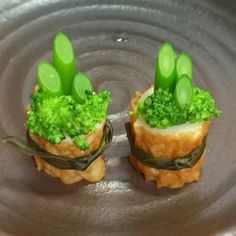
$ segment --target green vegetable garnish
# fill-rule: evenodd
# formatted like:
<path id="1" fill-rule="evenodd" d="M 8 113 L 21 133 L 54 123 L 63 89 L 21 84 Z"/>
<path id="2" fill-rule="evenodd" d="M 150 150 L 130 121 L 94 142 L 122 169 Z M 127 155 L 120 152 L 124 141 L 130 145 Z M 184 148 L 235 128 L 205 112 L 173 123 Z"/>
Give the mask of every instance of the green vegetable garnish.
<path id="1" fill-rule="evenodd" d="M 110 93 L 106 91 L 97 94 L 93 93 L 88 93 L 86 99 L 83 104 L 78 104 L 72 95 L 63 95 L 59 97 L 51 97 L 41 91 L 32 94 L 32 101 L 30 109 L 28 113 L 28 118 L 26 125 L 29 130 L 29 132 L 42 137 L 53 144 L 57 144 L 66 138 L 71 138 L 76 145 L 82 150 L 87 150 L 89 147 L 88 143 L 84 140 L 84 136 L 90 132 L 94 132 L 96 129 L 96 125 L 104 121 L 105 120 L 107 108 L 110 100 Z"/>
<path id="2" fill-rule="evenodd" d="M 55 96 L 59 96 L 63 94 L 63 90 L 59 74 L 58 73 L 52 65 L 46 62 L 42 62 L 38 64 L 38 82 L 40 90 L 41 90 L 48 94 L 48 95 Z"/>
<path id="3" fill-rule="evenodd" d="M 162 47 L 160 49 L 158 55 L 156 66 L 155 85 L 155 91 L 159 88 L 163 88 L 164 89 L 168 88 L 171 92 L 174 88 L 176 77 L 176 69 L 175 67 L 176 55 L 175 51 L 170 43 L 164 43 Z"/>
<path id="4" fill-rule="evenodd" d="M 89 78 L 83 73 L 79 72 L 75 77 L 73 81 L 71 95 L 75 98 L 78 103 L 84 103 L 85 100 L 87 96 L 87 91 L 92 92 L 93 90 L 92 84 Z"/>
<path id="5" fill-rule="evenodd" d="M 160 88 L 154 92 L 151 96 L 147 97 L 144 101 L 139 103 L 137 110 L 137 116 L 144 121 L 153 128 L 167 128 L 176 125 L 183 124 L 187 122 L 193 123 L 211 120 L 213 116 L 219 116 L 221 113 L 216 107 L 215 101 L 208 91 L 205 91 L 193 86 L 193 93 L 191 102 L 182 109 L 179 106 L 176 102 L 174 94 L 167 89 Z"/>
<path id="6" fill-rule="evenodd" d="M 207 120 L 211 120 L 213 116 L 220 116 L 222 112 L 217 109 L 216 107 L 216 103 L 214 99 L 211 95 L 209 91 L 205 91 L 200 89 L 200 88 L 195 87 L 193 91 L 193 95 L 192 100 L 189 106 L 188 107 L 188 120 L 192 123 L 199 122 Z"/>
<path id="7" fill-rule="evenodd" d="M 185 53 L 181 53 L 176 60 L 176 54 L 171 44 L 169 43 L 164 43 L 162 47 L 160 48 L 157 60 L 156 69 L 154 92 L 151 96 L 147 97 L 144 101 L 140 101 L 137 108 L 136 113 L 138 117 L 154 128 L 167 128 L 176 125 L 183 124 L 187 122 L 193 123 L 211 120 L 213 116 L 220 116 L 221 112 L 216 107 L 215 99 L 208 92 L 192 86 L 192 62 L 189 56 Z"/>
<path id="8" fill-rule="evenodd" d="M 63 86 L 64 93 L 65 95 L 69 95 L 71 91 L 72 82 L 76 72 L 76 65 L 73 47 L 68 37 L 62 33 L 58 33 L 56 37 L 55 36 L 53 51 L 53 64 L 54 66 L 57 70 L 61 78 L 61 79 Z"/>
<path id="9" fill-rule="evenodd" d="M 186 74 L 192 83 L 192 62 L 190 58 L 187 54 L 183 53 L 180 53 L 176 61 L 176 65 L 177 81 L 182 75 Z"/>
<path id="10" fill-rule="evenodd" d="M 82 136 L 77 136 L 73 139 L 73 143 L 77 145 L 76 146 L 80 148 L 81 150 L 85 150 L 89 149 L 89 144 L 84 140 Z"/>
<path id="11" fill-rule="evenodd" d="M 175 91 L 174 90 L 175 100 L 176 102 L 180 108 L 180 109 L 184 109 L 186 106 L 190 104 L 192 97 L 192 85 L 188 76 L 188 75 L 183 74 L 179 79 L 176 84 Z"/>

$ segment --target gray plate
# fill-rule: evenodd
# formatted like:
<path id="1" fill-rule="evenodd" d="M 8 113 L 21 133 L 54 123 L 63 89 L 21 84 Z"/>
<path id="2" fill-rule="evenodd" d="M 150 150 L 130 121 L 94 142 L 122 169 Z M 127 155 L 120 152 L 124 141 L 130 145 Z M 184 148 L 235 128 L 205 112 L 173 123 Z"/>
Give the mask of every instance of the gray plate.
<path id="1" fill-rule="evenodd" d="M 234 152 L 236 136 L 235 108 L 236 94 L 236 5 L 235 1 L 153 0 L 137 1 L 133 0 L 49 1 L 17 1 L 1 1 L 0 8 L 0 136 L 15 135 L 25 137 L 24 116 L 24 108 L 29 102 L 29 96 L 36 82 L 36 68 L 38 61 L 51 59 L 51 51 L 53 38 L 58 31 L 66 32 L 74 42 L 79 69 L 89 74 L 98 90 L 109 89 L 113 95 L 109 115 L 115 129 L 114 141 L 110 149 L 105 152 L 107 171 L 106 176 L 102 182 L 95 184 L 80 183 L 69 186 L 65 186 L 56 179 L 36 170 L 32 159 L 18 153 L 8 145 L 0 144 L 0 229 L 14 235 L 74 235 L 78 234 L 103 235 L 178 235 L 204 235 L 229 233 L 236 234 L 236 158 Z M 172 41 L 178 51 L 186 51 L 192 56 L 194 64 L 194 83 L 203 88 L 211 90 L 223 114 L 221 118 L 215 119 L 211 127 L 208 140 L 206 160 L 200 183 L 191 184 L 180 190 L 156 189 L 153 182 L 146 182 L 129 164 L 127 158 L 129 149 L 123 124 L 128 120 L 129 101 L 137 89 L 146 90 L 153 83 L 156 51 L 164 40 Z"/>

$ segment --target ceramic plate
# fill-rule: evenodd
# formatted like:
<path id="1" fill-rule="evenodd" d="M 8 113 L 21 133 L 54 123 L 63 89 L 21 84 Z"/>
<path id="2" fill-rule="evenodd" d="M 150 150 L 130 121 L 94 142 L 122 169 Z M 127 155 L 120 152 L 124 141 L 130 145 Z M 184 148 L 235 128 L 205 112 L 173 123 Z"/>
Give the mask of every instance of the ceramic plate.
<path id="1" fill-rule="evenodd" d="M 100 183 L 90 184 L 83 182 L 67 186 L 42 172 L 38 172 L 32 159 L 19 153 L 6 144 L 0 143 L 0 229 L 4 235 L 110 235 L 236 235 L 236 159 L 234 150 L 236 137 L 236 65 L 236 1 L 152 0 L 139 1 L 131 0 L 81 0 L 7 1 L 0 2 L 0 138 L 10 135 L 25 137 L 26 130 L 24 126 L 24 108 L 30 101 L 29 97 L 36 82 L 36 71 L 37 63 L 43 60 L 51 60 L 52 41 L 58 31 L 63 31 L 73 40 L 79 69 L 87 73 L 92 79 L 97 90 L 109 89 L 112 93 L 112 100 L 109 109 L 109 117 L 113 124 L 115 132 L 113 143 L 104 155 L 107 169 L 105 178 Z M 212 123 L 208 137 L 206 159 L 200 182 L 191 184 L 179 190 L 156 189 L 154 182 L 145 182 L 142 176 L 131 167 L 128 161 L 129 148 L 123 124 L 128 120 L 129 102 L 137 89 L 144 91 L 153 83 L 156 52 L 165 40 L 172 42 L 178 52 L 187 51 L 193 59 L 193 79 L 195 84 L 212 92 L 223 115 Z"/>

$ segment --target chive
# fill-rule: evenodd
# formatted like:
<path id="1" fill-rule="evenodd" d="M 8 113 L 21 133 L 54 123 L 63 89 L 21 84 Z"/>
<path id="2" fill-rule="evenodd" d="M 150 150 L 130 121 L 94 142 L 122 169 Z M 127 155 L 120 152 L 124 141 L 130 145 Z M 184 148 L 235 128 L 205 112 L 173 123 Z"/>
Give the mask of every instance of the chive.
<path id="1" fill-rule="evenodd" d="M 179 79 L 176 84 L 175 91 L 175 100 L 178 106 L 182 109 L 183 109 L 188 105 L 191 103 L 192 95 L 193 91 L 191 82 L 190 81 L 190 77 L 189 79 L 188 75 L 182 75 Z"/>
<path id="2" fill-rule="evenodd" d="M 175 84 L 176 71 L 175 66 L 176 57 L 176 53 L 171 44 L 169 43 L 164 43 L 160 49 L 159 51 L 157 60 L 156 65 L 155 85 L 155 89 L 156 91 L 160 87 L 164 89 L 168 88 L 171 92 L 174 88 Z"/>
<path id="3" fill-rule="evenodd" d="M 86 96 L 86 91 L 88 91 L 92 92 L 93 90 L 92 84 L 89 78 L 84 73 L 80 72 L 76 74 L 73 81 L 71 95 L 75 98 L 77 102 L 82 103 L 84 103 L 85 98 L 86 100 L 87 94 Z"/>
<path id="4" fill-rule="evenodd" d="M 185 74 L 188 75 L 189 78 L 192 83 L 192 61 L 188 55 L 184 53 L 180 53 L 176 61 L 176 67 L 177 79 L 178 79 L 183 75 Z"/>
<path id="5" fill-rule="evenodd" d="M 53 64 L 54 66 L 57 70 L 61 78 L 62 83 L 64 92 L 65 95 L 69 95 L 71 90 L 72 82 L 76 72 L 76 66 L 73 47 L 68 37 L 62 33 L 58 33 L 55 38 L 54 42 L 53 53 Z"/>
<path id="6" fill-rule="evenodd" d="M 53 66 L 47 62 L 42 62 L 38 64 L 38 80 L 39 88 L 43 91 L 52 96 L 59 96 L 63 94 L 63 90 L 62 85 L 59 74 Z"/>

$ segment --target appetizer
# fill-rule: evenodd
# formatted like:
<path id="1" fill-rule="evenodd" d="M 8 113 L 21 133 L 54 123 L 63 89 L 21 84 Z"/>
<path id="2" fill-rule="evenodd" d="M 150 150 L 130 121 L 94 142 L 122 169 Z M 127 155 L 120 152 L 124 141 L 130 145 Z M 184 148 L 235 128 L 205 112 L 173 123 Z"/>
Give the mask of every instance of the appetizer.
<path id="1" fill-rule="evenodd" d="M 26 109 L 26 126 L 28 130 L 28 145 L 18 138 L 14 137 L 9 137 L 4 140 L 14 144 L 26 153 L 34 156 L 36 164 L 38 170 L 43 170 L 48 174 L 52 176 L 57 177 L 65 184 L 71 184 L 84 179 L 90 182 L 96 182 L 101 180 L 105 174 L 105 164 L 101 155 L 111 142 L 112 138 L 112 126 L 106 118 L 106 114 L 110 99 L 111 94 L 107 91 L 103 91 L 98 93 L 94 92 L 92 83 L 88 76 L 81 72 L 76 72 L 76 65 L 73 47 L 68 37 L 62 33 L 58 33 L 55 38 L 53 48 L 53 63 L 45 62 L 38 63 L 38 73 L 37 71 L 38 82 L 31 97 L 31 103 Z"/>
<path id="2" fill-rule="evenodd" d="M 130 122 L 126 124 L 127 134 L 131 149 L 131 153 L 129 158 L 132 165 L 140 172 L 144 174 L 146 180 L 155 180 L 157 187 L 180 188 L 184 186 L 184 184 L 199 180 L 200 174 L 204 159 L 206 142 L 209 126 L 214 116 L 220 116 L 221 112 L 216 107 L 216 103 L 209 91 L 206 91 L 192 85 L 192 59 L 185 53 L 181 53 L 177 56 L 172 44 L 166 42 L 161 47 L 158 53 L 156 65 L 155 84 L 144 93 L 137 91 L 130 105 Z"/>

